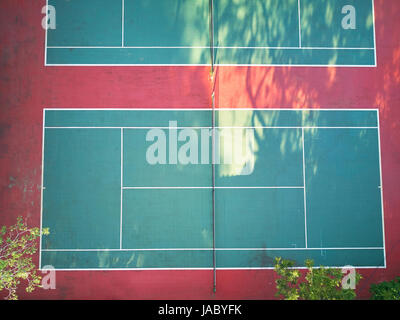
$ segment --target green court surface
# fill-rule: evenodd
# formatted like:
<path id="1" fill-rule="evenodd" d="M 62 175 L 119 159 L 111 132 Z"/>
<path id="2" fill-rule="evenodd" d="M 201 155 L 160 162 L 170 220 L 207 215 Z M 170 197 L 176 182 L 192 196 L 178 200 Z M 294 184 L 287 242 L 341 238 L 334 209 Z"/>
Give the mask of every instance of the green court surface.
<path id="1" fill-rule="evenodd" d="M 374 0 L 232 0 L 145 0 L 141 1 L 129 0 L 48 0 L 48 4 L 56 9 L 56 28 L 46 30 L 45 65 L 208 65 L 212 62 L 217 65 L 283 65 L 306 66 L 376 66 L 374 18 Z M 354 24 L 349 26 L 348 15 L 353 13 Z M 348 11 L 348 6 L 352 7 L 354 11 Z"/>
<path id="2" fill-rule="evenodd" d="M 42 227 L 50 227 L 50 235 L 41 238 L 40 266 L 51 265 L 58 269 L 212 269 L 214 252 L 217 269 L 232 268 L 272 268 L 275 256 L 293 259 L 298 267 L 304 267 L 304 259 L 313 258 L 316 264 L 335 267 L 350 265 L 357 267 L 385 267 L 385 260 L 380 163 L 378 110 L 215 109 L 216 130 L 231 130 L 242 135 L 250 129 L 253 134 L 251 149 L 254 155 L 252 170 L 244 173 L 244 163 L 226 162 L 230 153 L 247 144 L 246 139 L 225 149 L 231 136 L 223 136 L 215 151 L 222 157 L 215 165 L 215 217 L 212 206 L 212 191 L 211 136 L 212 110 L 181 109 L 177 110 L 109 109 L 45 109 L 44 113 L 43 152 Z M 150 147 L 164 136 L 166 149 L 158 149 L 157 155 L 165 154 L 166 163 L 152 163 L 147 156 Z M 197 147 L 196 160 L 187 164 L 174 160 L 174 150 L 192 155 L 195 149 L 184 149 L 190 144 Z"/>

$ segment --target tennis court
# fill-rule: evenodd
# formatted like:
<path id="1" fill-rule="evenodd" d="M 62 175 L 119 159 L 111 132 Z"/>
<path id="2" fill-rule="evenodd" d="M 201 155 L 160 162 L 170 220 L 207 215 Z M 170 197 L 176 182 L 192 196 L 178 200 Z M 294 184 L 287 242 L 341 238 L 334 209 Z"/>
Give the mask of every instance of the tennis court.
<path id="1" fill-rule="evenodd" d="M 51 265 L 58 269 L 74 270 L 95 269 L 228 269 L 272 268 L 275 256 L 293 259 L 298 267 L 304 267 L 304 259 L 311 258 L 324 266 L 386 267 L 384 239 L 380 158 L 379 115 L 376 109 L 350 110 L 318 109 L 180 109 L 45 109 L 43 117 L 43 150 L 42 227 L 50 227 L 50 235 L 41 239 L 40 266 Z M 211 136 L 199 133 L 212 128 L 213 111 L 217 129 L 252 130 L 254 134 L 254 167 L 246 174 L 241 174 L 242 167 L 223 162 L 215 165 L 215 189 L 212 184 L 212 163 L 203 157 L 204 151 L 212 149 Z M 198 133 L 197 145 L 202 148 L 197 163 L 171 163 L 171 151 L 174 147 L 180 150 L 190 141 L 187 129 Z M 148 137 L 149 131 L 165 135 L 167 164 L 150 164 L 146 155 L 153 142 Z M 214 188 L 215 192 L 215 214 L 213 218 L 212 192 Z M 224 142 L 218 145 L 222 151 Z"/>
<path id="2" fill-rule="evenodd" d="M 56 28 L 47 30 L 45 49 L 45 65 L 211 65 L 262 65 L 299 66 L 376 66 L 376 54 L 373 0 L 239 0 L 235 1 L 223 0 L 149 0 L 145 1 L 123 0 L 114 1 L 106 0 L 48 0 L 47 3 L 56 9 Z"/>

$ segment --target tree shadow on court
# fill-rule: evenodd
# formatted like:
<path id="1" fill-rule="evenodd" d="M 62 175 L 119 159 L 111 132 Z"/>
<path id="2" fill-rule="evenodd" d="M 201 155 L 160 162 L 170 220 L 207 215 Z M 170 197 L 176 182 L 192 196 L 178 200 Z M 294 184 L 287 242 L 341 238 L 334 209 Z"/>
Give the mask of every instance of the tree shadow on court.
<path id="1" fill-rule="evenodd" d="M 400 58 L 399 50 L 395 49 L 385 66 L 379 65 L 379 54 L 378 58 L 378 68 L 314 67 L 291 67 L 217 66 L 215 73 L 216 80 L 215 87 L 217 107 L 224 108 L 279 108 L 304 109 L 335 108 L 339 109 L 364 108 L 380 108 L 381 119 L 389 121 L 390 103 L 394 103 L 395 88 L 400 82 L 399 70 Z M 219 20 L 217 23 L 219 31 L 216 35 L 215 46 L 225 46 L 246 47 L 255 46 L 289 46 L 288 37 L 296 31 L 295 24 L 296 17 L 290 18 L 289 9 L 284 7 L 286 2 L 267 1 L 247 4 L 238 0 L 225 6 L 222 0 L 216 9 Z M 313 1 L 305 1 L 308 6 L 303 9 L 306 14 L 302 23 L 305 41 L 311 41 L 312 37 L 318 36 L 321 43 L 328 43 L 333 46 L 352 46 L 340 32 L 333 27 L 333 33 L 328 38 L 323 30 L 312 30 L 312 19 L 317 12 L 325 19 L 327 28 L 331 27 L 332 11 L 338 10 L 330 5 L 322 8 Z M 282 52 L 267 50 L 261 58 L 258 51 L 254 50 L 231 50 L 229 59 L 250 63 L 257 61 L 279 61 Z M 241 117 L 235 120 L 238 124 L 246 122 L 250 126 L 273 126 L 280 123 L 281 112 L 270 112 L 266 118 L 261 112 L 252 112 L 248 120 Z M 302 150 L 300 133 L 293 131 L 280 135 L 282 146 L 280 157 L 291 156 L 293 152 Z M 255 130 L 256 144 L 255 148 L 256 160 L 255 168 L 257 168 L 257 159 L 264 157 L 260 152 L 270 139 L 274 139 L 271 133 L 265 134 L 264 130 Z M 306 178 L 311 181 L 318 172 L 318 158 L 312 145 L 308 151 L 311 169 Z M 341 60 L 335 49 L 325 59 L 324 64 L 340 64 Z M 311 126 L 318 124 L 318 118 L 307 118 L 307 113 L 303 113 L 306 118 L 302 119 L 302 125 Z M 226 53 L 216 48 L 216 62 L 227 59 Z M 367 29 L 372 28 L 372 16 L 368 16 L 364 21 Z M 352 36 L 352 42 L 362 43 L 364 35 Z M 277 15 L 268 16 L 270 10 L 283 12 L 281 16 Z M 382 24 L 377 29 L 377 38 L 384 28 Z M 365 60 L 364 52 L 356 58 L 361 61 Z M 391 119 L 393 128 L 398 126 L 398 121 Z M 312 54 L 309 50 L 307 59 L 313 60 Z M 260 262 L 265 260 L 264 253 L 259 256 Z M 308 130 L 311 136 L 317 133 L 312 130 Z M 224 25 L 222 21 L 236 21 Z M 384 80 L 378 84 L 377 76 Z M 297 60 L 293 59 L 288 63 L 295 64 Z M 385 19 L 377 15 L 377 21 Z M 361 131 L 359 135 L 365 135 L 367 131 Z M 377 1 L 375 6 L 384 5 Z M 235 35 L 244 35 L 236 38 Z"/>
<path id="2" fill-rule="evenodd" d="M 358 97 L 351 96 L 348 79 L 342 87 L 338 80 L 338 74 L 345 74 L 345 68 L 296 67 L 290 66 L 302 60 L 316 65 L 346 64 L 336 50 L 329 50 L 321 57 L 319 52 L 314 50 L 303 50 L 301 55 L 291 54 L 292 50 L 266 49 L 262 48 L 246 50 L 242 47 L 299 47 L 299 31 L 297 11 L 297 1 L 287 1 L 237 1 L 233 2 L 218 1 L 215 10 L 216 29 L 215 36 L 215 45 L 219 47 L 230 46 L 229 50 L 222 48 L 216 49 L 216 62 L 251 64 L 283 64 L 288 66 L 284 67 L 264 66 L 266 67 L 244 66 L 217 67 L 215 88 L 217 95 L 217 103 L 219 107 L 306 108 L 321 108 L 330 106 L 324 104 L 326 100 L 334 107 L 339 107 L 347 99 L 353 106 L 366 107 Z M 369 47 L 372 42 L 372 15 L 368 13 L 360 13 L 359 22 L 365 32 L 346 37 L 340 26 L 341 12 L 341 1 L 335 5 L 330 0 L 324 8 L 320 1 L 303 1 L 301 9 L 302 18 L 301 29 L 302 46 L 321 47 L 341 46 L 346 47 L 359 43 Z M 366 53 L 361 50 L 353 60 L 364 61 Z M 315 19 L 319 21 L 318 28 L 313 27 Z M 366 43 L 361 42 L 363 37 L 367 37 Z M 332 96 L 338 97 L 332 104 Z"/>
<path id="3" fill-rule="evenodd" d="M 358 30 L 344 30 L 341 25 L 343 15 L 341 9 L 346 4 L 342 1 L 331 1 L 325 2 L 310 0 L 303 0 L 299 8 L 297 0 L 276 1 L 272 0 L 263 1 L 245 0 L 233 1 L 222 0 L 214 2 L 214 26 L 215 63 L 220 64 L 250 64 L 277 65 L 314 64 L 318 65 L 343 64 L 350 64 L 354 60 L 343 51 L 340 56 L 338 50 L 300 50 L 296 48 L 336 48 L 341 47 L 350 48 L 354 47 L 369 48 L 373 47 L 373 21 L 372 14 L 368 5 L 357 8 Z M 356 51 L 351 53 L 361 61 L 366 60 L 369 54 L 362 51 Z"/>
<path id="4" fill-rule="evenodd" d="M 131 15 L 126 11 L 126 18 L 127 28 L 134 30 L 140 30 L 140 32 L 135 32 L 135 37 L 131 37 L 127 40 L 131 45 L 146 46 L 176 47 L 175 50 L 171 51 L 174 56 L 173 61 L 185 61 L 189 64 L 204 64 L 211 63 L 210 58 L 209 41 L 209 8 L 207 0 L 186 1 L 184 0 L 169 0 L 159 1 L 155 6 L 155 1 L 151 0 L 144 0 L 134 4 L 128 3 L 132 8 L 127 6 L 127 9 L 133 9 L 137 12 Z"/>
<path id="5" fill-rule="evenodd" d="M 268 108 L 325 108 L 324 102 L 329 101 L 331 106 L 340 108 L 365 107 L 362 101 L 352 104 L 356 97 L 351 97 L 350 106 L 340 92 L 344 89 L 338 82 L 338 73 L 343 74 L 346 68 L 293 67 L 289 66 L 298 62 L 296 56 L 286 61 L 281 60 L 286 53 L 279 50 L 243 50 L 242 47 L 295 47 L 299 45 L 298 0 L 276 1 L 216 1 L 214 10 L 215 22 L 215 46 L 223 48 L 216 49 L 216 63 L 225 60 L 223 46 L 234 47 L 229 49 L 232 62 L 268 64 L 272 61 L 290 65 L 285 67 L 265 66 L 267 67 L 239 66 L 231 67 L 217 66 L 215 74 L 216 82 L 214 88 L 216 95 L 217 107 Z M 358 43 L 366 47 L 373 45 L 372 33 L 373 23 L 372 13 L 363 8 L 357 14 L 359 23 L 363 32 L 352 34 L 350 38 L 346 37 L 340 22 L 333 20 L 344 17 L 341 11 L 343 5 L 342 1 L 335 2 L 303 1 L 301 5 L 301 35 L 303 46 L 350 47 Z M 269 114 L 268 119 L 262 117 L 260 113 L 254 112 L 250 123 L 254 126 L 275 125 L 279 120 L 279 112 Z M 341 63 L 337 50 L 331 50 L 319 64 L 330 64 Z M 315 51 L 307 50 L 302 54 L 305 60 L 313 61 L 313 55 L 319 55 Z M 298 135 L 285 137 L 285 142 L 297 145 Z M 306 126 L 313 126 L 319 119 L 302 119 L 307 122 Z M 261 143 L 263 138 L 261 132 L 256 132 L 257 143 Z M 319 21 L 319 28 L 313 27 L 315 19 Z M 364 60 L 364 53 L 360 52 L 359 60 Z"/>
<path id="6" fill-rule="evenodd" d="M 400 161 L 399 141 L 400 137 L 400 50 L 400 38 L 393 36 L 394 30 L 399 30 L 400 24 L 398 18 L 400 14 L 400 8 L 397 1 L 375 0 L 375 9 L 377 52 L 377 67 L 374 71 L 361 73 L 358 78 L 371 79 L 365 96 L 373 107 L 379 108 L 382 161 L 383 196 L 385 227 L 385 237 L 386 269 L 380 269 L 362 270 L 364 279 L 357 288 L 362 299 L 369 298 L 369 284 L 391 279 L 398 275 L 399 269 L 400 243 L 400 233 L 398 232 L 399 204 L 398 190 L 397 186 L 400 179 L 400 172 L 398 168 Z"/>

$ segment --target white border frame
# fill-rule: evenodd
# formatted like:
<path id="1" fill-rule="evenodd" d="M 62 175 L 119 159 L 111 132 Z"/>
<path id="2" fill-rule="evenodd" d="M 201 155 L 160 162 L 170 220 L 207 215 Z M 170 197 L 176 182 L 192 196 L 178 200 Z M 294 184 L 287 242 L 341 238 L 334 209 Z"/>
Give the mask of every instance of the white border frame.
<path id="1" fill-rule="evenodd" d="M 331 127 L 340 129 L 344 128 L 371 129 L 377 130 L 378 136 L 379 162 L 381 202 L 382 229 L 383 247 L 355 247 L 333 248 L 231 248 L 216 248 L 216 251 L 237 251 L 242 250 L 253 251 L 304 250 L 383 250 L 384 262 L 384 266 L 356 266 L 357 269 L 386 269 L 386 255 L 384 219 L 384 209 L 382 177 L 382 162 L 381 157 L 379 108 L 364 108 L 360 109 L 356 108 L 336 108 L 332 109 L 324 108 L 304 108 L 300 109 L 290 108 L 219 108 L 216 110 L 241 110 L 248 111 L 252 110 L 283 111 L 287 110 L 292 111 L 375 111 L 377 114 L 377 127 Z M 210 112 L 211 108 L 170 108 L 166 109 L 160 108 L 85 108 L 43 108 L 42 139 L 42 161 L 41 194 L 40 227 L 42 231 L 43 210 L 44 170 L 44 155 L 45 133 L 45 115 L 46 111 L 142 111 L 206 111 Z M 86 252 L 93 251 L 189 251 L 191 250 L 212 251 L 212 248 L 190 248 L 146 249 L 42 249 L 42 234 L 40 237 L 39 260 L 39 270 L 47 270 L 42 268 L 42 252 L 61 252 L 82 251 Z M 55 268 L 56 271 L 130 271 L 161 270 L 165 271 L 172 270 L 213 270 L 213 267 L 201 268 L 186 268 L 181 268 Z M 216 270 L 270 270 L 275 269 L 272 267 L 217 267 Z M 331 268 L 342 268 L 345 266 L 325 266 Z M 292 269 L 308 269 L 305 267 L 295 267 Z M 122 127 L 110 127 L 110 129 L 119 129 Z M 73 127 L 76 128 L 86 128 L 84 127 Z M 325 128 L 323 127 L 313 127 L 316 128 Z"/>
<path id="2" fill-rule="evenodd" d="M 377 67 L 376 29 L 375 24 L 375 1 L 371 0 L 372 4 L 373 32 L 373 39 L 374 47 L 370 48 L 324 47 L 303 47 L 301 43 L 300 14 L 300 4 L 301 0 L 298 0 L 299 36 L 299 47 L 238 47 L 216 46 L 215 48 L 225 49 L 229 48 L 246 49 L 259 49 L 263 50 L 268 49 L 280 49 L 284 50 L 288 49 L 299 50 L 374 50 L 374 65 L 349 65 L 327 64 L 317 64 L 313 65 L 305 64 L 214 64 L 214 66 L 224 67 L 225 66 L 236 66 L 249 67 L 253 66 L 276 67 L 324 67 L 373 68 Z M 56 67 L 60 66 L 73 67 L 108 67 L 119 67 L 136 66 L 140 67 L 163 66 L 183 67 L 188 66 L 210 66 L 210 63 L 206 64 L 47 64 L 47 52 L 49 48 L 62 48 L 71 49 L 75 48 L 90 49 L 162 49 L 160 48 L 167 49 L 186 48 L 194 49 L 199 48 L 210 49 L 210 46 L 171 46 L 167 47 L 157 46 L 146 47 L 142 46 L 133 47 L 124 45 L 124 0 L 122 0 L 122 42 L 121 46 L 48 46 L 47 41 L 47 37 L 48 29 L 45 30 L 44 63 L 44 67 Z M 48 0 L 46 0 L 46 6 L 48 6 Z"/>

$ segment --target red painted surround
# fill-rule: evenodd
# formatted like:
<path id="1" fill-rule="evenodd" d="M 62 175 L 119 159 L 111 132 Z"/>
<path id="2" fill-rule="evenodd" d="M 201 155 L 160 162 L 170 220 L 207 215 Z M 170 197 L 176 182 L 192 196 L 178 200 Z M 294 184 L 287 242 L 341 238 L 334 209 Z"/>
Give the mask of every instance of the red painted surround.
<path id="1" fill-rule="evenodd" d="M 0 0 L 0 225 L 13 224 L 18 215 L 26 216 L 31 226 L 40 226 L 40 212 L 42 112 L 44 108 L 210 108 L 211 83 L 209 77 L 210 67 L 44 67 L 44 32 L 41 26 L 41 9 L 46 1 L 18 0 Z M 400 8 L 400 0 L 375 0 L 376 32 L 378 66 L 374 68 L 268 67 L 221 67 L 217 69 L 216 102 L 218 107 L 309 108 L 379 108 L 380 116 L 387 269 L 360 269 L 364 278 L 357 289 L 359 298 L 369 298 L 369 284 L 400 276 L 400 200 L 399 193 L 400 169 Z M 21 289 L 19 297 L 27 299 L 273 299 L 275 291 L 273 270 L 235 271 L 218 271 L 217 294 L 212 294 L 212 271 L 89 271 L 57 272 L 57 290 L 37 290 L 32 294 L 27 294 Z"/>

